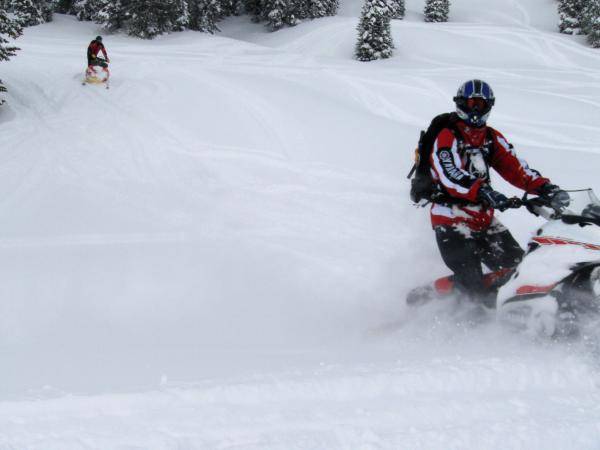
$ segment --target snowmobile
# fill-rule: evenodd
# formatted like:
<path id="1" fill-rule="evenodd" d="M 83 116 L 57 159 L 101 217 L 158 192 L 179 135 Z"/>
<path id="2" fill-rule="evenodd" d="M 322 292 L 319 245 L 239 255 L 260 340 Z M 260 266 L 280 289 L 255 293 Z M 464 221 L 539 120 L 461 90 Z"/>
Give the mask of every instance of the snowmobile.
<path id="1" fill-rule="evenodd" d="M 105 59 L 97 57 L 100 62 L 106 63 L 105 69 L 100 66 L 87 66 L 85 73 L 85 77 L 82 83 L 83 85 L 90 84 L 104 84 L 108 90 L 109 88 L 109 83 L 110 73 L 108 67 L 108 63 Z"/>
<path id="2" fill-rule="evenodd" d="M 512 328 L 536 336 L 567 338 L 578 336 L 586 323 L 594 318 L 600 319 L 600 202 L 591 189 L 568 191 L 571 199 L 570 206 L 561 210 L 553 208 L 541 197 L 511 199 L 512 208 L 525 207 L 534 215 L 544 217 L 546 221 L 530 240 L 526 254 L 520 264 L 513 270 L 486 274 L 484 282 L 492 293 L 497 290 L 494 303 L 485 306 L 495 308 L 498 321 Z M 451 276 L 439 279 L 429 285 L 411 290 L 406 299 L 408 306 L 417 306 L 430 301 L 460 297 Z"/>
<path id="3" fill-rule="evenodd" d="M 584 322 L 600 314 L 600 202 L 591 189 L 570 192 L 571 202 L 569 207 L 561 211 L 549 208 L 539 199 L 524 200 L 523 204 L 533 213 L 548 220 L 530 240 L 527 253 L 509 280 L 499 288 L 497 299 L 497 312 L 499 320 L 509 325 L 536 335 L 565 337 L 578 335 Z"/>

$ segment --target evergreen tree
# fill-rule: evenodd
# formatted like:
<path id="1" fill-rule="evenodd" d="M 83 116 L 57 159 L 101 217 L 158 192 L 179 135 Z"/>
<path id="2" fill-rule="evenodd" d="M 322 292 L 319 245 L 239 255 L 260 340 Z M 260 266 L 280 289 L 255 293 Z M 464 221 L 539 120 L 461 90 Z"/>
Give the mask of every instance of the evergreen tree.
<path id="1" fill-rule="evenodd" d="M 336 14 L 339 7 L 339 0 L 309 0 L 307 5 L 308 9 L 308 17 L 313 18 L 317 18 L 329 16 L 333 16 Z"/>
<path id="2" fill-rule="evenodd" d="M 45 23 L 46 22 L 50 22 L 53 20 L 53 16 L 54 8 L 53 2 L 45 0 L 44 0 L 41 11 L 42 11 L 42 17 Z"/>
<path id="3" fill-rule="evenodd" d="M 327 0 L 326 5 L 326 15 L 329 16 L 333 16 L 337 14 L 339 7 L 339 0 Z"/>
<path id="4" fill-rule="evenodd" d="M 244 12 L 253 16 L 253 21 L 256 22 L 260 21 L 261 11 L 261 0 L 242 0 L 243 8 Z"/>
<path id="5" fill-rule="evenodd" d="M 600 0 L 588 0 L 581 17 L 581 22 L 582 28 L 587 37 L 588 43 L 595 48 L 600 48 Z"/>
<path id="6" fill-rule="evenodd" d="M 593 21 L 595 14 L 594 12 L 595 8 L 594 0 L 581 0 L 581 4 L 582 6 L 581 10 L 577 16 L 577 19 L 579 27 L 579 34 L 589 35 L 592 27 Z"/>
<path id="7" fill-rule="evenodd" d="M 187 21 L 185 3 L 181 0 L 129 0 L 128 5 L 126 9 L 128 17 L 127 30 L 128 34 L 147 39 L 151 39 L 158 35 L 175 31 L 181 31 Z"/>
<path id="8" fill-rule="evenodd" d="M 327 16 L 327 10 L 328 4 L 327 0 L 310 0 L 308 3 L 308 17 L 313 18 L 318 18 Z"/>
<path id="9" fill-rule="evenodd" d="M 172 6 L 174 14 L 176 17 L 172 31 L 182 31 L 188 28 L 190 19 L 189 15 L 188 2 L 187 0 L 172 0 L 173 5 Z"/>
<path id="10" fill-rule="evenodd" d="M 448 21 L 450 1 L 448 0 L 426 0 L 424 10 L 425 22 L 446 22 Z"/>
<path id="11" fill-rule="evenodd" d="M 298 21 L 294 13 L 294 5 L 292 0 L 264 0 L 261 4 L 262 8 L 261 9 L 262 19 L 266 21 L 266 25 L 271 31 L 275 31 L 286 25 L 291 26 L 297 25 Z"/>
<path id="12" fill-rule="evenodd" d="M 290 0 L 290 6 L 291 14 L 297 19 L 296 23 L 302 20 L 312 18 L 311 13 L 311 0 Z"/>
<path id="13" fill-rule="evenodd" d="M 0 61 L 6 61 L 10 59 L 10 57 L 15 55 L 19 48 L 13 45 L 6 45 L 10 43 L 9 38 L 15 39 L 22 34 L 22 28 L 19 22 L 13 19 L 11 19 L 5 9 L 0 9 Z M 6 90 L 0 79 L 0 92 L 5 92 Z"/>
<path id="14" fill-rule="evenodd" d="M 23 27 L 34 26 L 43 23 L 48 22 L 52 20 L 52 10 L 51 5 L 45 0 L 10 0 L 10 9 L 15 15 Z"/>
<path id="15" fill-rule="evenodd" d="M 221 10 L 220 17 L 236 16 L 240 15 L 243 11 L 243 6 L 241 0 L 220 0 L 219 10 Z"/>
<path id="16" fill-rule="evenodd" d="M 377 59 L 389 58 L 392 54 L 393 44 L 390 26 L 390 20 L 393 10 L 389 3 L 384 0 L 366 0 L 362 10 L 361 17 L 358 27 L 358 39 L 355 50 L 355 58 L 361 61 L 369 61 Z"/>
<path id="17" fill-rule="evenodd" d="M 10 57 L 15 55 L 19 48 L 12 45 L 5 45 L 11 43 L 7 38 L 17 39 L 22 33 L 22 27 L 18 21 L 11 19 L 5 9 L 0 9 L 0 61 L 6 61 L 10 59 Z"/>
<path id="18" fill-rule="evenodd" d="M 73 2 L 73 0 L 56 0 L 54 3 L 54 11 L 58 13 L 60 13 L 67 14 L 72 12 Z"/>
<path id="19" fill-rule="evenodd" d="M 93 20 L 107 30 L 112 32 L 120 29 L 125 28 L 128 18 L 128 12 L 123 3 L 128 1 L 126 0 L 103 0 L 98 4 L 99 9 Z"/>
<path id="20" fill-rule="evenodd" d="M 584 0 L 559 0 L 558 6 L 559 20 L 559 32 L 566 34 L 581 34 L 581 30 L 580 17 L 585 5 L 584 4 Z"/>
<path id="21" fill-rule="evenodd" d="M 405 0 L 391 0 L 392 14 L 391 18 L 394 19 L 403 19 L 405 15 Z"/>
<path id="22" fill-rule="evenodd" d="M 94 20 L 96 15 L 100 10 L 102 6 L 103 2 L 100 0 L 74 0 L 72 7 L 72 13 L 81 21 L 90 21 Z"/>
<path id="23" fill-rule="evenodd" d="M 216 24 L 222 18 L 221 2 L 218 0 L 188 0 L 189 18 L 189 29 L 210 33 L 212 34 L 218 31 L 220 31 Z"/>

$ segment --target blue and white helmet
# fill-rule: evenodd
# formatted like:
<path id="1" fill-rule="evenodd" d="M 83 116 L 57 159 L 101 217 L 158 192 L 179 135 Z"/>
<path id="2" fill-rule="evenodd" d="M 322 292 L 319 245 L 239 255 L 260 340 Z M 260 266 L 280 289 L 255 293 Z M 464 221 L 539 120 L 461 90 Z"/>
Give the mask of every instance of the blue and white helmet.
<path id="1" fill-rule="evenodd" d="M 490 86 L 485 82 L 477 79 L 473 79 L 462 84 L 453 100 L 457 107 L 456 111 L 459 117 L 469 125 L 475 127 L 481 127 L 485 125 L 488 117 L 495 102 L 494 94 Z"/>

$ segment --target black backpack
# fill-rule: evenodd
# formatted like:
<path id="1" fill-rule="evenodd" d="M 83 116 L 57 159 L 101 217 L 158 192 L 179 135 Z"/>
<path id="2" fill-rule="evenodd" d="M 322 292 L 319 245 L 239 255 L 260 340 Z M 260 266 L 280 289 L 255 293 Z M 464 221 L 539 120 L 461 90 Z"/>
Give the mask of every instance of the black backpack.
<path id="1" fill-rule="evenodd" d="M 413 202 L 422 204 L 436 201 L 440 202 L 448 199 L 448 195 L 438 188 L 431 178 L 431 172 L 430 157 L 433 147 L 434 142 L 438 135 L 444 128 L 448 128 L 454 132 L 456 129 L 456 123 L 459 119 L 456 113 L 445 113 L 439 115 L 434 118 L 426 131 L 421 131 L 417 149 L 415 151 L 415 162 L 407 178 L 411 180 L 411 186 L 410 197 Z"/>

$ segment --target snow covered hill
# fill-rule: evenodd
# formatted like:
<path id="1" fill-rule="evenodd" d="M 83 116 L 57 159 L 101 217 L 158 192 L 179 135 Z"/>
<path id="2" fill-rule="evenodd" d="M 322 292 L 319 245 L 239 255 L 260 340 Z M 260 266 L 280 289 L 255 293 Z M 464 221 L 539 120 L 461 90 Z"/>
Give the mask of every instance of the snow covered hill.
<path id="1" fill-rule="evenodd" d="M 28 29 L 19 42 L 22 52 L 1 69 L 10 94 L 1 112 L 0 195 L 0 450 L 130 449 L 442 449 L 599 448 L 600 399 L 598 359 L 584 344 L 552 346 L 509 335 L 490 322 L 472 328 L 443 309 L 409 317 L 402 303 L 408 289 L 446 272 L 435 247 L 427 212 L 410 206 L 406 178 L 418 133 L 435 113 L 450 110 L 458 84 L 475 76 L 489 81 L 498 97 L 490 122 L 504 132 L 530 164 L 565 188 L 596 187 L 600 162 L 600 53 L 584 45 L 582 38 L 558 35 L 554 0 L 480 0 L 454 0 L 449 24 L 423 24 L 421 0 L 407 0 L 407 20 L 394 22 L 395 56 L 390 60 L 365 64 L 352 60 L 360 2 L 350 0 L 342 5 L 341 14 L 270 34 L 244 17 L 228 19 L 217 37 L 187 31 L 147 42 L 122 36 L 105 36 L 113 76 L 110 90 L 80 85 L 86 45 L 100 30 L 61 15 L 52 23 Z M 523 244 L 538 221 L 520 211 L 501 215 Z M 517 192 L 496 179 L 506 193 Z"/>

